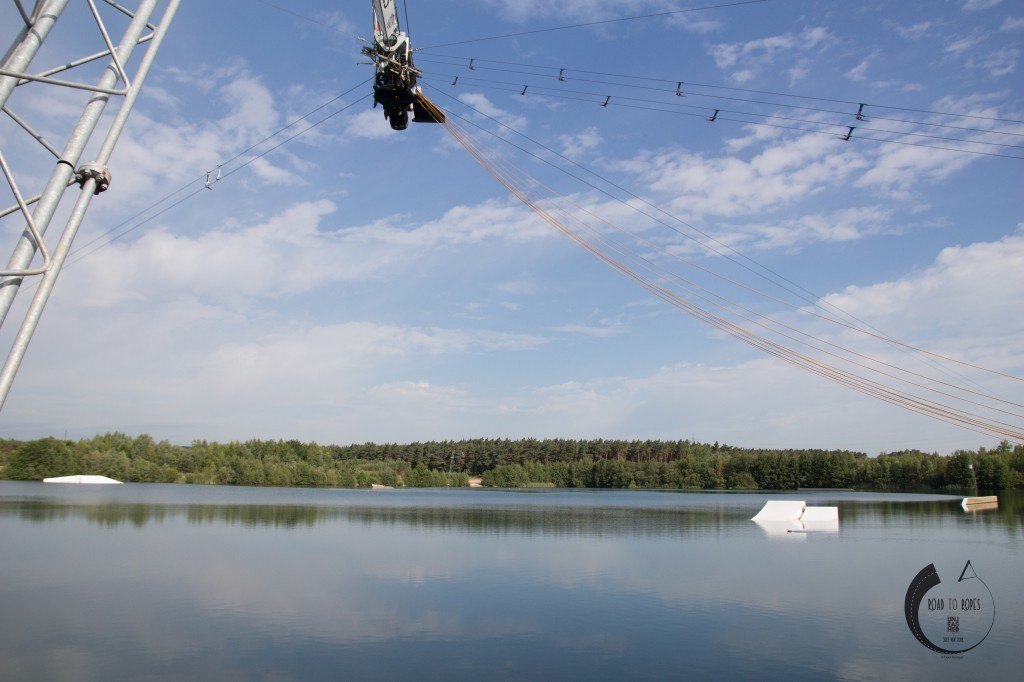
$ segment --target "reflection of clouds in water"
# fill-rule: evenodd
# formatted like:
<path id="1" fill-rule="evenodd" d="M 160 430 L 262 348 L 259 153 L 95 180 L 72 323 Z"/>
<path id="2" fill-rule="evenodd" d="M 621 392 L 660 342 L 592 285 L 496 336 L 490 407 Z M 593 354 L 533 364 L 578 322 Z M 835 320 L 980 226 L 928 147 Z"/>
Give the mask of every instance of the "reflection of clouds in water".
<path id="1" fill-rule="evenodd" d="M 339 647 L 347 651 L 447 642 L 488 651 L 489 642 L 530 642 L 546 651 L 561 651 L 572 662 L 588 648 L 626 657 L 639 646 L 632 629 L 658 622 L 670 636 L 690 638 L 664 654 L 671 661 L 685 653 L 700 671 L 725 650 L 745 649 L 730 669 L 757 674 L 759 667 L 827 672 L 854 679 L 916 675 L 917 645 L 902 619 L 902 600 L 909 580 L 939 540 L 947 553 L 978 550 L 978 537 L 956 517 L 937 516 L 923 525 L 909 518 L 873 515 L 868 506 L 846 515 L 840 533 L 809 534 L 798 542 L 767 536 L 748 518 L 746 497 L 737 513 L 697 509 L 533 508 L 465 509 L 406 507 L 164 505 L 148 516 L 130 505 L 97 513 L 96 507 L 65 507 L 47 520 L 0 505 L 0 528 L 12 547 L 32 550 L 17 559 L 3 559 L 5 617 L 0 617 L 0 638 L 11 650 L 11 670 L 38 671 L 31 634 L 11 624 L 45 603 L 45 631 L 63 634 L 70 643 L 46 665 L 53 679 L 74 664 L 82 671 L 102 671 L 102 657 L 125 651 L 168 668 L 190 660 L 201 670 L 237 669 L 238 656 L 264 657 L 282 648 Z M 1006 551 L 990 537 L 981 545 L 1004 560 Z M 899 538 L 914 529 L 918 542 L 892 542 L 889 523 Z M 1022 625 L 1020 609 L 1011 612 L 1009 628 Z M 48 578 L 45 586 L 30 580 L 35 571 Z M 9 599 L 13 585 L 29 586 Z"/>

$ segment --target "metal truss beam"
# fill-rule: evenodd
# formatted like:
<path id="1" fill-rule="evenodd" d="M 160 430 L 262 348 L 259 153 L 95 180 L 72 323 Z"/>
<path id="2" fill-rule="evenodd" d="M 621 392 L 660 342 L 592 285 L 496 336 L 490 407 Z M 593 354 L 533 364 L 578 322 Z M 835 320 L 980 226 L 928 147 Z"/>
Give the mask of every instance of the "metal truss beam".
<path id="1" fill-rule="evenodd" d="M 27 198 L 7 150 L 14 142 L 0 137 L 0 169 L 14 202 L 10 207 L 0 206 L 0 220 L 22 220 L 21 235 L 5 268 L 0 269 L 0 329 L 5 323 L 25 279 L 38 277 L 38 284 L 16 332 L 0 374 L 0 408 L 6 400 L 16 374 L 75 237 L 94 196 L 106 190 L 111 181 L 108 162 L 181 0 L 138 0 L 134 9 L 106 0 L 98 6 L 96 0 L 38 0 L 30 13 L 21 0 L 12 0 L 24 23 L 0 64 L 0 114 L 15 124 L 55 164 L 43 189 Z M 24 94 L 27 100 L 43 89 L 81 90 L 89 93 L 88 100 L 60 151 L 38 132 L 46 126 L 33 124 L 29 117 L 16 113 L 14 102 Z M 82 34 L 91 35 L 95 44 L 86 55 L 71 59 L 56 68 L 33 73 L 29 70 L 34 58 L 71 2 L 84 3 L 92 20 L 91 31 L 76 30 L 76 41 Z M 48 248 L 45 239 L 64 194 L 75 184 L 82 188 L 54 246 Z M 103 18 L 102 5 L 109 11 L 130 18 L 119 41 L 115 44 Z M 74 76 L 75 69 L 102 60 L 107 62 L 100 75 L 92 81 Z M 82 157 L 91 140 L 103 140 L 94 159 L 83 164 Z M 102 117 L 110 101 L 120 103 L 113 117 Z M 148 45 L 131 74 L 136 47 Z M 157 24 L 150 22 L 160 5 L 165 6 Z M 66 73 L 76 80 L 51 76 Z M 39 177 L 35 172 L 25 172 L 24 177 Z"/>

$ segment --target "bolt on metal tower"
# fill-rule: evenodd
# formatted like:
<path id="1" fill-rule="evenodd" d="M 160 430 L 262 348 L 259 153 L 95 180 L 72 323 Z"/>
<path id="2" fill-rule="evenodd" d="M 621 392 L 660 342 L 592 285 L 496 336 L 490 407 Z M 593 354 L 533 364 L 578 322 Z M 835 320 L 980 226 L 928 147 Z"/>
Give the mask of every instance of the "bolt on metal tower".
<path id="1" fill-rule="evenodd" d="M 24 283 L 37 282 L 27 307 L 0 372 L 0 403 L 2 407 L 77 232 L 94 196 L 106 190 L 112 181 L 107 164 L 181 0 L 123 0 L 124 4 L 108 0 L 37 0 L 30 12 L 27 7 L 32 0 L 12 0 L 17 13 L 16 25 L 0 28 L 0 35 L 17 32 L 0 65 L 0 164 L 5 183 L 0 183 L 0 238 L 11 238 L 16 242 L 6 267 L 0 270 L 0 326 L 1 330 Z M 41 131 L 52 129 L 54 101 L 83 107 L 60 150 Z M 37 71 L 31 66 L 48 38 L 45 60 L 54 66 Z M 57 240 L 47 239 L 53 221 L 65 223 Z M 75 198 L 70 211 L 57 212 L 66 193 Z M 91 140 L 99 144 L 96 154 L 82 160 Z M 115 26 L 121 29 L 121 39 L 115 42 L 111 34 Z M 62 18 L 75 22 L 68 30 L 57 22 Z M 151 23 L 161 4 L 164 10 L 157 24 Z M 114 104 L 113 116 L 102 116 L 110 103 Z M 50 180 L 41 183 L 48 172 Z"/>

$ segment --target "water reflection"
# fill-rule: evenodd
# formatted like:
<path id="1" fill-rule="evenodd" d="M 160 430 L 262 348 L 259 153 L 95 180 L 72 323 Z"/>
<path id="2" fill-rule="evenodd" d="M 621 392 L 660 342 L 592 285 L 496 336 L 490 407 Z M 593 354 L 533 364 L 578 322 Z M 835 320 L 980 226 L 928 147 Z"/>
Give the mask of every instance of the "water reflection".
<path id="1" fill-rule="evenodd" d="M 350 491 L 227 489 L 127 485 L 110 492 L 0 483 L 0 576 L 0 651 L 8 679 L 300 679 L 321 678 L 459 680 L 500 679 L 661 679 L 681 676 L 793 680 L 810 678 L 895 679 L 985 676 L 999 679 L 1019 657 L 1017 640 L 1024 623 L 1019 571 L 1018 519 L 1002 521 L 1021 505 L 1010 496 L 993 512 L 964 514 L 957 498 L 850 494 L 807 496 L 808 504 L 839 506 L 840 532 L 804 535 L 799 541 L 766 536 L 750 519 L 769 496 L 758 494 L 436 492 L 398 491 L 384 495 Z M 916 642 L 904 622 L 903 601 L 910 579 L 928 562 L 960 568 L 968 558 L 991 587 L 1001 615 L 982 653 L 952 667 Z"/>
<path id="2" fill-rule="evenodd" d="M 311 491 L 313 503 L 300 504 L 290 497 L 281 504 L 262 498 L 268 493 L 261 489 L 234 489 L 232 493 L 249 493 L 258 503 L 212 504 L 199 500 L 182 503 L 111 498 L 96 494 L 86 497 L 66 496 L 37 488 L 20 489 L 21 495 L 0 495 L 0 516 L 14 515 L 25 521 L 38 524 L 80 519 L 109 529 L 125 524 L 137 527 L 184 519 L 189 524 L 225 524 L 230 526 L 286 528 L 311 527 L 330 523 L 353 522 L 368 526 L 401 526 L 441 532 L 573 536 L 660 536 L 678 537 L 713 534 L 746 524 L 755 509 L 773 496 L 767 494 L 711 495 L 618 492 L 605 495 L 560 492 L 544 494 L 507 492 L 424 494 L 373 496 L 347 491 L 326 505 Z M 813 505 L 838 505 L 842 527 L 851 523 L 864 527 L 895 525 L 921 530 L 963 523 L 1016 536 L 1021 533 L 1024 516 L 1024 494 L 1010 490 L 1001 495 L 998 507 L 963 512 L 956 497 L 946 496 L 846 494 L 814 497 Z M 788 535 L 787 528 L 766 528 L 772 536 Z M 156 489 L 178 488 L 174 486 L 151 486 Z M 128 485 L 118 490 L 144 487 Z"/>

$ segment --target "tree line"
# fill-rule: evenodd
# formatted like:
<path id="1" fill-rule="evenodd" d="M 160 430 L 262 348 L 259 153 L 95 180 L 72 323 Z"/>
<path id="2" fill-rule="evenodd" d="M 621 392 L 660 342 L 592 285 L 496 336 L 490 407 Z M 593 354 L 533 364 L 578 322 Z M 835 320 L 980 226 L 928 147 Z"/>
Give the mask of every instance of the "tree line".
<path id="1" fill-rule="evenodd" d="M 48 438 L 24 442 L 0 439 L 0 478 L 26 480 L 74 474 L 102 475 L 122 481 L 235 485 L 364 488 L 373 484 L 415 487 L 468 486 L 471 476 L 480 478 L 484 486 L 501 487 L 545 486 L 575 488 L 759 489 L 844 488 L 879 490 L 996 490 L 1024 487 L 1024 446 L 1004 442 L 994 449 L 963 450 L 947 455 L 910 450 L 869 457 L 864 453 L 841 450 L 754 449 L 687 441 L 484 439 L 397 444 L 322 445 L 291 440 L 254 440 L 224 443 L 196 441 L 185 447 L 143 435 L 132 437 L 122 433 L 110 433 L 76 441 Z"/>

